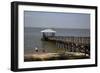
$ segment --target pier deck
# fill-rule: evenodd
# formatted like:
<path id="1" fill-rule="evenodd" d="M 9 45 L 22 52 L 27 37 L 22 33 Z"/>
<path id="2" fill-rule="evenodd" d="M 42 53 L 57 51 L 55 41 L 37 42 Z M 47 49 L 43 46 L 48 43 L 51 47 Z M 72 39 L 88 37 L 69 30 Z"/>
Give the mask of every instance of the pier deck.
<path id="1" fill-rule="evenodd" d="M 59 36 L 56 36 L 52 37 L 47 37 L 47 40 L 52 41 L 60 42 L 69 43 L 67 42 L 71 43 L 82 44 L 90 44 L 90 38 L 88 37 L 72 37 L 68 36 L 70 37 Z"/>

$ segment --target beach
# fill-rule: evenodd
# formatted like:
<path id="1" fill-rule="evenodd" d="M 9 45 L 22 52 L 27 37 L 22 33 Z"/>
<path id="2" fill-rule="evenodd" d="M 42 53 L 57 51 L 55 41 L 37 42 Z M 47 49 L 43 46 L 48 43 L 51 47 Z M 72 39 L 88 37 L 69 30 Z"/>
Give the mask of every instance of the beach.
<path id="1" fill-rule="evenodd" d="M 24 56 L 24 58 L 25 62 L 30 61 L 42 61 L 55 60 L 66 60 L 79 59 L 85 59 L 89 58 L 89 55 L 84 53 L 74 52 L 66 52 L 64 53 L 46 53 L 32 54 L 28 54 Z"/>

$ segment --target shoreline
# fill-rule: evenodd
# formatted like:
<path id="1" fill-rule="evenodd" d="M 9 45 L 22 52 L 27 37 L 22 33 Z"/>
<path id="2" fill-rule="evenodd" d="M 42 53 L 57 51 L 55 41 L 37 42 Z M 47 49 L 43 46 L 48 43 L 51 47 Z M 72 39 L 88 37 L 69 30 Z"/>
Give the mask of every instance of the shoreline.
<path id="1" fill-rule="evenodd" d="M 65 53 L 42 53 L 32 54 L 28 54 L 24 55 L 24 60 L 25 62 L 34 61 L 44 61 L 57 60 L 65 60 L 78 59 L 86 59 L 91 57 L 88 55 L 88 54 L 76 52 L 67 52 Z"/>

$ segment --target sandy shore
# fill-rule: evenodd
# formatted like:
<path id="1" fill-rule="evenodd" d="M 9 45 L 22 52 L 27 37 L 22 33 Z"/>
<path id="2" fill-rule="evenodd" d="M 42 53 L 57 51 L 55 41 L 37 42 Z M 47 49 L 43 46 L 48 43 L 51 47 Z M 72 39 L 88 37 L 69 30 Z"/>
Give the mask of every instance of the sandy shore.
<path id="1" fill-rule="evenodd" d="M 34 54 L 25 54 L 24 57 L 24 61 L 40 61 L 53 60 L 62 60 L 66 59 L 64 60 L 69 59 L 82 59 L 89 58 L 89 55 L 84 53 L 74 52 L 67 52 L 65 53 L 42 53 L 38 54 L 40 53 Z"/>

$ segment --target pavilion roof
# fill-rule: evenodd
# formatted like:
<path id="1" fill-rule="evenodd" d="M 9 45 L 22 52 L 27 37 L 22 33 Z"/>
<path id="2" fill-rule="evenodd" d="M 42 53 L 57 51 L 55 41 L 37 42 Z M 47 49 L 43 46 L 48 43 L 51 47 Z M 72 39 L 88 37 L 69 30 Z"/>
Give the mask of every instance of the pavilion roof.
<path id="1" fill-rule="evenodd" d="M 43 34 L 43 32 L 46 33 L 55 33 L 57 32 L 52 29 L 46 29 L 41 31 Z"/>

